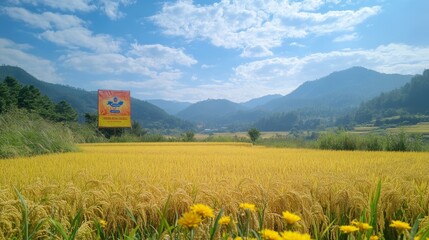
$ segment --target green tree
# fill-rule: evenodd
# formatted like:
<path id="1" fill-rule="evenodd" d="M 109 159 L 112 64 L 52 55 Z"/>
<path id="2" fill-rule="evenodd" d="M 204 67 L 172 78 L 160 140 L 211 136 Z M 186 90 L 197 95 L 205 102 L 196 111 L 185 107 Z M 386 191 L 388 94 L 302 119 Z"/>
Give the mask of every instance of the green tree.
<path id="1" fill-rule="evenodd" d="M 260 132 L 259 130 L 255 128 L 252 128 L 248 130 L 248 134 L 253 144 L 254 142 L 255 144 L 255 142 L 260 136 Z"/>
<path id="2" fill-rule="evenodd" d="M 55 121 L 56 120 L 55 105 L 51 100 L 50 98 L 45 95 L 41 95 L 37 100 L 36 102 L 36 106 L 37 106 L 36 110 L 43 118 Z"/>
<path id="3" fill-rule="evenodd" d="M 183 141 L 186 142 L 190 142 L 195 140 L 195 134 L 191 131 L 187 131 L 181 134 L 182 138 Z"/>
<path id="4" fill-rule="evenodd" d="M 9 95 L 8 89 L 5 83 L 3 82 L 1 83 L 0 84 L 0 114 L 6 112 L 8 108 L 7 103 L 8 105 L 8 101 Z"/>
<path id="5" fill-rule="evenodd" d="M 132 123 L 132 127 L 130 131 L 131 133 L 132 134 L 136 136 L 142 136 L 146 134 L 147 132 L 140 124 L 138 121 L 133 120 Z"/>
<path id="6" fill-rule="evenodd" d="M 25 86 L 21 88 L 19 92 L 17 97 L 18 101 L 18 108 L 22 108 L 26 109 L 30 111 L 33 111 L 39 108 L 37 105 L 41 96 L 41 95 L 40 91 L 36 88 L 34 86 L 30 85 L 31 86 Z"/>
<path id="7" fill-rule="evenodd" d="M 85 119 L 85 123 L 86 123 L 96 128 L 98 123 L 98 115 L 95 113 L 85 113 L 84 117 Z"/>
<path id="8" fill-rule="evenodd" d="M 7 101 L 7 106 L 8 108 L 13 107 L 17 107 L 18 105 L 18 96 L 22 86 L 17 80 L 11 77 L 7 76 L 4 81 L 8 90 L 9 94 Z"/>
<path id="9" fill-rule="evenodd" d="M 59 103 L 55 105 L 56 121 L 60 122 L 65 121 L 76 121 L 78 115 L 76 111 L 72 108 L 70 104 L 69 104 L 65 101 L 60 101 Z"/>

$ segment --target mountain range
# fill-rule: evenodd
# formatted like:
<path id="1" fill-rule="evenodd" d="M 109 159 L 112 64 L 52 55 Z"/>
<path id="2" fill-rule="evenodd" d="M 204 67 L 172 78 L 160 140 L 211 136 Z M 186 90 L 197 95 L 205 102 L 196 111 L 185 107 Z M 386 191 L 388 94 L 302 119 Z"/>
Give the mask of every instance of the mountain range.
<path id="1" fill-rule="evenodd" d="M 387 92 L 402 86 L 411 79 L 412 75 L 388 74 L 381 73 L 361 67 L 354 67 L 345 70 L 332 73 L 325 77 L 312 81 L 308 81 L 299 86 L 298 88 L 282 98 L 275 99 L 260 107 L 261 109 L 276 112 L 285 112 L 297 109 L 308 108 L 345 108 L 356 107 L 361 103 L 371 99 L 383 92 Z"/>
<path id="2" fill-rule="evenodd" d="M 306 115 L 312 115 L 310 118 L 342 113 L 347 110 L 358 107 L 363 102 L 368 101 L 382 93 L 387 92 L 401 87 L 411 80 L 412 75 L 388 74 L 381 73 L 361 67 L 354 67 L 348 69 L 332 73 L 325 77 L 312 81 L 305 82 L 295 90 L 285 96 L 279 95 L 269 95 L 242 103 L 237 103 L 222 99 L 209 99 L 192 104 L 182 110 L 176 109 L 176 116 L 182 119 L 193 122 L 204 128 L 213 128 L 226 127 L 236 129 L 239 124 L 245 128 L 259 120 L 269 118 L 272 116 L 278 120 L 279 114 L 297 110 L 304 111 Z M 169 101 L 164 101 L 162 106 L 158 105 L 159 107 L 164 108 L 169 105 Z M 171 105 L 169 107 L 173 108 L 175 106 Z"/>
<path id="3" fill-rule="evenodd" d="M 224 99 L 210 99 L 194 103 L 156 99 L 144 101 L 132 97 L 132 119 L 141 123 L 145 128 L 166 129 L 195 129 L 218 128 L 226 130 L 242 130 L 250 126 L 260 126 L 262 121 L 265 125 L 272 122 L 272 118 L 277 122 L 291 119 L 300 120 L 295 116 L 284 114 L 293 111 L 299 111 L 301 115 L 305 115 L 305 119 L 324 118 L 330 118 L 329 114 L 347 111 L 353 108 L 358 108 L 361 103 L 368 101 L 379 95 L 404 86 L 412 77 L 411 75 L 389 74 L 381 73 L 361 67 L 355 67 L 332 73 L 325 77 L 312 81 L 305 82 L 295 90 L 285 96 L 277 94 L 264 96 L 241 103 L 237 103 Z M 14 77 L 24 85 L 32 85 L 39 88 L 41 92 L 56 102 L 63 100 L 67 101 L 77 110 L 81 117 L 86 113 L 97 113 L 97 92 L 91 92 L 68 86 L 44 82 L 37 79 L 18 67 L 6 66 L 0 66 L 0 79 L 10 76 Z"/>

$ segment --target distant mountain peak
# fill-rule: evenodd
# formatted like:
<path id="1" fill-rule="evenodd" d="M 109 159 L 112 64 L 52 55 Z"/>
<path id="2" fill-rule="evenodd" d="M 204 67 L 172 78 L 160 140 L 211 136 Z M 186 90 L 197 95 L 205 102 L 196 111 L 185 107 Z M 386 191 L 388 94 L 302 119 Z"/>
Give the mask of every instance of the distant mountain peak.
<path id="1" fill-rule="evenodd" d="M 411 79 L 411 75 L 390 74 L 380 73 L 360 66 L 357 66 L 343 70 L 334 72 L 324 77 L 311 81 L 307 81 L 301 85 L 291 93 L 283 97 L 269 102 L 260 108 L 278 112 L 285 112 L 296 109 L 305 108 L 318 108 L 323 107 L 334 108 L 355 107 L 364 101 L 366 101 L 376 96 L 382 92 L 386 92 L 401 87 Z"/>

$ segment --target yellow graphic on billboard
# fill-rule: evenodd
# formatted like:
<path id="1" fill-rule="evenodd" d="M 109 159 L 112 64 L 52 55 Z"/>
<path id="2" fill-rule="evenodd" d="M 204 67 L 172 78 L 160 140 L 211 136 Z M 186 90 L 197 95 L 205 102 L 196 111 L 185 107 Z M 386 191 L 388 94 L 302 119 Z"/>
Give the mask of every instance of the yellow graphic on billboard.
<path id="1" fill-rule="evenodd" d="M 99 128 L 107 128 L 122 127 L 127 128 L 131 127 L 131 110 L 130 91 L 106 90 L 98 90 L 98 124 Z"/>

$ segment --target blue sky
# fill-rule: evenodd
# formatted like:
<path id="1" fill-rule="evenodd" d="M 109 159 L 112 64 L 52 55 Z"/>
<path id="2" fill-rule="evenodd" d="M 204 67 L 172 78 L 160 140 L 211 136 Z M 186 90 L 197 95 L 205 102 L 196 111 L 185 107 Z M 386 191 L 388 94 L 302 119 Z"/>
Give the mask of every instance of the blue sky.
<path id="1" fill-rule="evenodd" d="M 356 66 L 361 66 L 386 73 L 418 74 L 429 67 L 429 0 L 306 0 L 302 1 L 258 0 L 202 0 L 160 1 L 140 0 L 3 0 L 0 9 L 0 64 L 19 66 L 43 81 L 68 85 L 88 90 L 107 89 L 130 90 L 133 97 L 141 99 L 163 99 L 196 102 L 202 100 L 224 98 L 239 102 L 270 94 L 287 94 L 305 81 L 318 79 L 332 72 Z"/>

